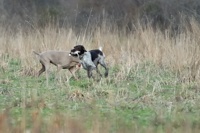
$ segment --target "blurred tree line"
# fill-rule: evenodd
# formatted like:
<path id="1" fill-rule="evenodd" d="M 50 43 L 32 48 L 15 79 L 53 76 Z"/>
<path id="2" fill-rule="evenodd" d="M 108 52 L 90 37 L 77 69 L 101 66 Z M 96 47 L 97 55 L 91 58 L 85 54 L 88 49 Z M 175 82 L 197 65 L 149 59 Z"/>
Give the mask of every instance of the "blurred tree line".
<path id="1" fill-rule="evenodd" d="M 175 30 L 179 29 L 183 18 L 186 22 L 192 17 L 196 18 L 196 20 L 200 20 L 200 0 L 0 0 L 0 23 L 3 24 L 16 27 L 19 26 L 26 27 L 30 27 L 32 25 L 39 27 L 43 27 L 48 24 L 53 23 L 61 27 L 71 26 L 76 29 L 78 29 L 100 25 L 105 22 L 109 22 L 115 25 L 120 28 L 124 27 L 128 30 L 133 30 L 135 24 L 139 21 L 143 25 L 150 24 L 154 27 L 158 27 L 162 29 L 169 28 L 169 27 Z"/>

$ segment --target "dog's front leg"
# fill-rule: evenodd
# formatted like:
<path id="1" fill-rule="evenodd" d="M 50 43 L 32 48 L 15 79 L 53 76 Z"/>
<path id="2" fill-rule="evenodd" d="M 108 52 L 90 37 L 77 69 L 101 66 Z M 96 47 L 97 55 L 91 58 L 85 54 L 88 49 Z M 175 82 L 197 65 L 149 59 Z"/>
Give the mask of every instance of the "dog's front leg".
<path id="1" fill-rule="evenodd" d="M 89 69 L 87 71 L 88 78 L 91 78 L 92 76 L 92 71 L 93 70 Z"/>
<path id="2" fill-rule="evenodd" d="M 75 80 L 79 80 L 78 79 L 75 74 L 76 71 L 80 69 L 81 68 L 76 68 L 76 66 L 74 67 L 69 68 L 69 70 L 73 76 Z M 78 67 L 79 67 L 79 66 L 78 65 Z"/>
<path id="3" fill-rule="evenodd" d="M 60 70 L 61 72 L 62 66 L 61 65 L 57 65 L 57 67 L 56 80 L 58 80 L 61 84 L 61 75 Z"/>

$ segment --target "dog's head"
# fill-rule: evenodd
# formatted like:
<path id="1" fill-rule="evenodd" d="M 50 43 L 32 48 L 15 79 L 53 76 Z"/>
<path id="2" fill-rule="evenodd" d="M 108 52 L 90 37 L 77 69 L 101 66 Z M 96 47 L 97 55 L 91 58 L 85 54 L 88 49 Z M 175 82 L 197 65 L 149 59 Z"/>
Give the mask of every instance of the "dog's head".
<path id="1" fill-rule="evenodd" d="M 70 55 L 75 56 L 80 56 L 84 54 L 84 52 L 87 52 L 84 46 L 82 45 L 78 45 L 74 46 L 74 48 L 70 51 Z"/>

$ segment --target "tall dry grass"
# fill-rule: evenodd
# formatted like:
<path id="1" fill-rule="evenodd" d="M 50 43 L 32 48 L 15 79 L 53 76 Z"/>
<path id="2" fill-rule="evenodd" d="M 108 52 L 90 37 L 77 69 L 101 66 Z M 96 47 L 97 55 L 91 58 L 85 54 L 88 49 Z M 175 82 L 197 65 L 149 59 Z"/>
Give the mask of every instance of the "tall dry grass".
<path id="1" fill-rule="evenodd" d="M 180 77 L 191 79 L 198 79 L 199 61 L 199 48 L 200 24 L 193 19 L 191 19 L 189 25 L 183 25 L 185 30 L 176 35 L 172 36 L 170 30 L 161 31 L 153 29 L 150 25 L 145 27 L 138 25 L 135 31 L 131 33 L 127 34 L 123 30 L 115 29 L 111 28 L 105 24 L 100 27 L 95 27 L 94 32 L 85 31 L 81 33 L 75 33 L 71 28 L 67 29 L 60 28 L 50 25 L 43 29 L 35 28 L 34 27 L 30 30 L 23 31 L 19 26 L 18 31 L 13 32 L 12 29 L 2 27 L 1 25 L 0 30 L 0 56 L 9 55 L 9 57 L 19 58 L 21 61 L 24 68 L 36 69 L 38 62 L 32 51 L 33 50 L 40 52 L 53 49 L 56 50 L 70 50 L 74 45 L 79 44 L 83 44 L 88 50 L 99 47 L 99 46 L 103 46 L 103 50 L 106 56 L 106 59 L 110 67 L 117 65 L 122 67 L 121 69 L 122 75 L 130 71 L 131 67 L 138 63 L 143 62 L 149 61 L 159 65 L 162 67 L 167 67 L 177 72 Z M 2 59 L 0 64 L 6 64 Z"/>

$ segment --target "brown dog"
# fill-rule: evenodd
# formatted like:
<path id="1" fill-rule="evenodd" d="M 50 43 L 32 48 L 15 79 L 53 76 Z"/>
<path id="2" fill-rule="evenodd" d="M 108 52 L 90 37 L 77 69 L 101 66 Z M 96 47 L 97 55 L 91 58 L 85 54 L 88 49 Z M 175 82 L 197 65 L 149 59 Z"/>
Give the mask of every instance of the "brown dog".
<path id="1" fill-rule="evenodd" d="M 32 51 L 37 55 L 38 55 L 40 63 L 42 64 L 42 67 L 39 72 L 38 75 L 39 76 L 45 71 L 46 71 L 46 75 L 47 85 L 48 87 L 48 76 L 50 65 L 51 64 L 56 65 L 58 74 L 61 69 L 68 69 L 77 81 L 77 78 L 74 73 L 80 68 L 80 59 L 76 57 L 70 56 L 69 55 L 70 52 L 62 51 L 56 51 L 50 50 L 52 51 L 47 51 L 40 53 L 36 53 L 38 52 Z"/>

